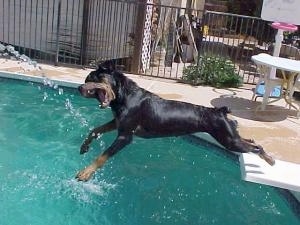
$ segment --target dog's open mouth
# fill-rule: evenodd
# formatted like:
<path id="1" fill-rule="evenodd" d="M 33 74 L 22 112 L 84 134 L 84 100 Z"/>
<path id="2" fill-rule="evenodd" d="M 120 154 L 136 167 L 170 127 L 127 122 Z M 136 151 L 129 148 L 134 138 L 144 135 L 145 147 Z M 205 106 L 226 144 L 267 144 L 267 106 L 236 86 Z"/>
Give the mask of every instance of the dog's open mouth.
<path id="1" fill-rule="evenodd" d="M 115 99 L 115 95 L 113 90 L 112 89 L 110 85 L 103 83 L 97 83 L 95 84 L 96 88 L 97 98 L 101 105 L 101 108 L 103 108 L 107 107 L 110 103 L 111 101 Z"/>
<path id="2" fill-rule="evenodd" d="M 107 90 L 103 89 L 98 89 L 97 92 L 97 98 L 101 105 L 101 108 L 103 108 L 107 107 L 112 99 L 113 98 L 110 98 L 108 93 Z"/>
<path id="3" fill-rule="evenodd" d="M 110 102 L 114 100 L 116 96 L 110 85 L 106 83 L 99 83 L 90 82 L 86 83 L 81 86 L 82 88 L 81 94 L 86 97 L 91 98 L 91 97 L 95 97 L 100 103 L 101 108 L 103 108 L 107 107 L 110 103 Z"/>

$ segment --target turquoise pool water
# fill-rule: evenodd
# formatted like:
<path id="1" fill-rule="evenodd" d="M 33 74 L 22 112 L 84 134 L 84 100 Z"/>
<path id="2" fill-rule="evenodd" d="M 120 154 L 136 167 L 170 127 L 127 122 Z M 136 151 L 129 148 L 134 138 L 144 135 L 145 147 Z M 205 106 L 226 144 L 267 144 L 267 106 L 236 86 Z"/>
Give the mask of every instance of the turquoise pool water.
<path id="1" fill-rule="evenodd" d="M 89 153 L 83 156 L 79 154 L 79 148 L 85 136 L 93 127 L 111 119 L 111 110 L 98 109 L 96 100 L 81 98 L 75 90 L 46 85 L 0 78 L 0 213 L 0 225 L 90 225 L 94 224 L 115 225 L 190 224 L 299 224 L 299 219 L 286 199 L 273 188 L 243 181 L 241 180 L 239 166 L 237 162 L 219 153 L 214 147 L 194 144 L 182 138 L 169 138 L 145 140 L 136 137 L 132 143 L 113 158 L 87 183 L 77 182 L 74 177 L 78 170 L 90 163 L 115 137 L 115 132 L 104 135 L 94 142 Z"/>

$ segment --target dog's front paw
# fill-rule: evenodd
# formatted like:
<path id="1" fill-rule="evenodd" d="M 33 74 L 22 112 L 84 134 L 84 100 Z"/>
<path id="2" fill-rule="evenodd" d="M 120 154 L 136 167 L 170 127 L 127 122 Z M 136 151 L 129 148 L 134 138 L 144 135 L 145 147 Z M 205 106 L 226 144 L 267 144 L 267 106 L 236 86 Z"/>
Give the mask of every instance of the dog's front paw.
<path id="1" fill-rule="evenodd" d="M 79 172 L 76 176 L 76 179 L 79 181 L 88 181 L 92 176 L 95 173 L 96 169 L 92 166 L 88 166 L 88 167 Z"/>
<path id="2" fill-rule="evenodd" d="M 82 143 L 80 150 L 80 154 L 83 154 L 89 151 L 89 145 L 84 143 L 83 145 Z"/>

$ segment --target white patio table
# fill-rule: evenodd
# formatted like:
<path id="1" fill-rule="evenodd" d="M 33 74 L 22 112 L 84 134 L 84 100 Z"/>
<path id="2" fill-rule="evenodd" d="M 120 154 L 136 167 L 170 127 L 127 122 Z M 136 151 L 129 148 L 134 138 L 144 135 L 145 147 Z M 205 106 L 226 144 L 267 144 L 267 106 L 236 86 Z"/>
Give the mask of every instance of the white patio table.
<path id="1" fill-rule="evenodd" d="M 274 78 L 271 78 L 270 75 L 272 68 L 275 68 L 276 70 L 280 70 L 283 76 L 283 79 L 278 79 L 282 87 L 286 86 L 286 89 L 282 96 L 290 107 L 294 108 L 299 112 L 298 108 L 292 104 L 292 96 L 291 91 L 294 84 L 295 79 L 300 73 L 300 61 L 291 59 L 274 56 L 268 55 L 270 54 L 260 53 L 260 54 L 252 56 L 252 59 L 257 65 L 259 67 L 263 77 L 262 81 L 266 81 L 267 84 L 269 80 L 274 80 Z M 269 99 L 272 89 L 267 87 L 266 86 L 261 107 L 263 111 L 268 103 L 268 97 Z"/>

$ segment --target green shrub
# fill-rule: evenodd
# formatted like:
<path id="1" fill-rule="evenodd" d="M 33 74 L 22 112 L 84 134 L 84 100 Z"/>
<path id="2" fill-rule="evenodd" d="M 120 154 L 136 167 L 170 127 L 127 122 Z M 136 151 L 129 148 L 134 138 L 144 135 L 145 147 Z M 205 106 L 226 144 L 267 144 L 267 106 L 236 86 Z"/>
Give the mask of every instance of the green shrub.
<path id="1" fill-rule="evenodd" d="M 223 57 L 211 56 L 204 55 L 200 57 L 198 64 L 199 65 L 193 64 L 183 69 L 183 81 L 187 82 L 194 85 L 207 85 L 220 88 L 237 87 L 241 85 L 241 77 L 235 71 L 234 65 L 232 61 Z"/>

